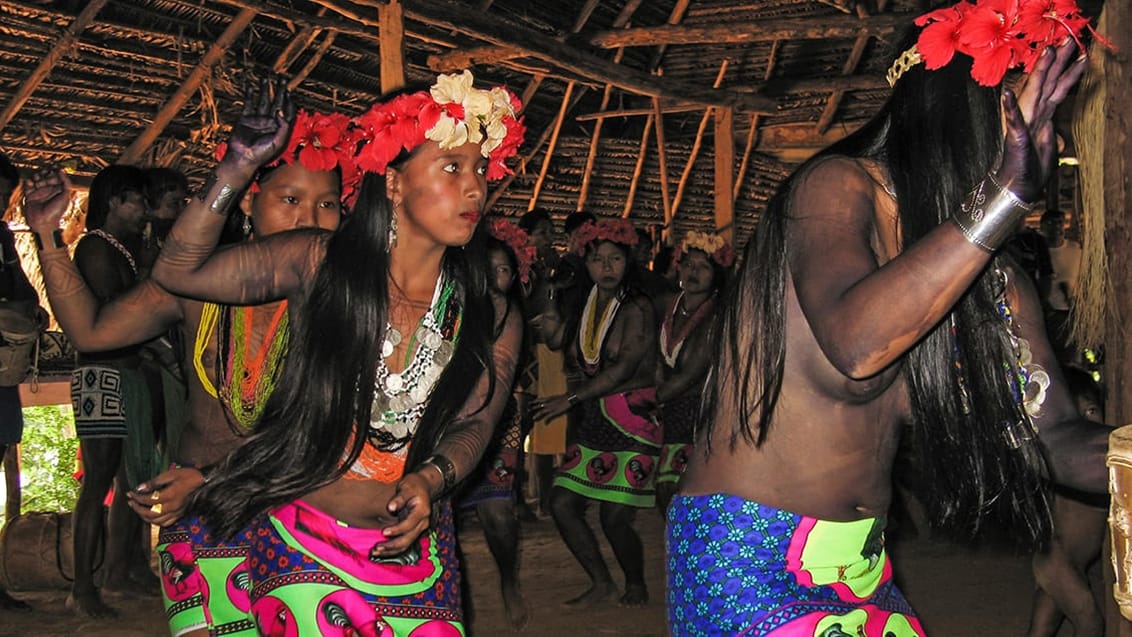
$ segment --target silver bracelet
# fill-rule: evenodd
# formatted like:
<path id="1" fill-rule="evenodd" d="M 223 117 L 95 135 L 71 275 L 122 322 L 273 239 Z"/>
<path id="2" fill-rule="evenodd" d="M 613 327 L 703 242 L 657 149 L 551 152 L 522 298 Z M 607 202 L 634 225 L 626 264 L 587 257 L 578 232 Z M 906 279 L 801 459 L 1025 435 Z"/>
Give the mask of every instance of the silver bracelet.
<path id="1" fill-rule="evenodd" d="M 239 192 L 228 183 L 222 183 L 219 191 L 210 204 L 207 199 L 214 186 L 219 182 L 218 176 L 213 172 L 209 177 L 198 193 L 197 198 L 203 203 L 207 204 L 210 212 L 220 215 L 227 215 L 229 207 L 234 197 Z"/>
<path id="2" fill-rule="evenodd" d="M 969 242 L 989 252 L 993 252 L 1014 233 L 1019 220 L 1033 209 L 1033 205 L 1024 202 L 1008 189 L 1002 186 L 989 174 L 966 196 L 959 209 L 951 218 Z"/>

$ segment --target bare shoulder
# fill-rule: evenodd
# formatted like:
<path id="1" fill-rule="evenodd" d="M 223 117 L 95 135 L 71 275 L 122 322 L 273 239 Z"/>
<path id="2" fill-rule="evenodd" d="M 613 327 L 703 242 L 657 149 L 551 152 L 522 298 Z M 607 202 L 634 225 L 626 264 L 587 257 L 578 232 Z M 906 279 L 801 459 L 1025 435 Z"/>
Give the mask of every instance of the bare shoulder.
<path id="1" fill-rule="evenodd" d="M 795 179 L 792 196 L 796 198 L 810 191 L 845 191 L 865 193 L 873 191 L 876 181 L 871 171 L 876 167 L 876 162 L 865 159 L 838 155 L 831 155 L 813 161 L 800 169 Z"/>

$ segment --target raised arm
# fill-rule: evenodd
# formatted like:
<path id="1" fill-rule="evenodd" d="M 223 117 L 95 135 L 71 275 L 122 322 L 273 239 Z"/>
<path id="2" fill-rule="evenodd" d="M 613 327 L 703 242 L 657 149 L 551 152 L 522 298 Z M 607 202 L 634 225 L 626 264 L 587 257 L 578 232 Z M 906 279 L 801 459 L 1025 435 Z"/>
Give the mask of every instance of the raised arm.
<path id="1" fill-rule="evenodd" d="M 872 243 L 878 218 L 873 181 L 857 161 L 833 157 L 814 166 L 799 179 L 792 193 L 787 231 L 789 269 L 800 304 L 823 353 L 841 373 L 856 380 L 874 376 L 900 358 L 948 312 L 986 264 L 992 252 L 1009 234 L 1026 210 L 1010 203 L 1018 198 L 1029 201 L 1037 198 L 1051 166 L 1055 144 L 1052 128 L 1052 114 L 1084 69 L 1071 44 L 1047 52 L 1027 79 L 1019 99 L 1008 89 L 1004 91 L 1003 105 L 1007 126 L 1002 163 L 985 182 L 988 213 L 979 221 L 963 212 L 957 200 L 953 222 L 944 223 L 879 268 Z"/>
<path id="2" fill-rule="evenodd" d="M 227 216 L 236 200 L 250 184 L 257 170 L 278 155 L 289 139 L 294 110 L 284 83 L 277 84 L 273 98 L 265 81 L 259 91 L 248 95 L 243 114 L 233 127 L 226 154 L 209 179 L 178 218 L 153 268 L 152 278 L 163 287 L 177 295 L 243 305 L 260 303 L 289 296 L 298 291 L 320 261 L 325 243 L 317 232 L 286 233 L 217 251 L 216 247 Z"/>
<path id="3" fill-rule="evenodd" d="M 104 351 L 139 344 L 159 335 L 182 318 L 180 305 L 176 298 L 151 281 L 142 281 L 107 303 L 97 297 L 69 255 L 59 232 L 59 222 L 70 201 L 70 183 L 65 172 L 52 168 L 38 171 L 24 183 L 25 213 L 29 226 L 35 234 L 41 268 L 49 300 L 57 321 L 79 351 Z"/>

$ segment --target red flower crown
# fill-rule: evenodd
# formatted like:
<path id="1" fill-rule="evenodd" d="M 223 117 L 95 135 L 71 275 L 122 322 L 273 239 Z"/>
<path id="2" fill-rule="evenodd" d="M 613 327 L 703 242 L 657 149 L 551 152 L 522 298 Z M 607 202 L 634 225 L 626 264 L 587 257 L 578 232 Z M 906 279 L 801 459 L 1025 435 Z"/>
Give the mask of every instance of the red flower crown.
<path id="1" fill-rule="evenodd" d="M 341 113 L 313 113 L 302 110 L 298 112 L 287 147 L 279 158 L 266 166 L 297 161 L 312 172 L 340 168 L 342 180 L 342 200 L 349 205 L 353 203 L 364 171 L 385 174 L 389 163 L 403 151 L 411 151 L 426 141 L 437 141 L 444 150 L 468 143 L 481 143 L 481 154 L 488 159 L 487 180 L 496 180 L 513 173 L 504 163 L 516 154 L 525 134 L 525 126 L 516 115 L 521 108 L 520 100 L 506 88 L 498 87 L 488 90 L 474 88 L 472 72 L 466 70 L 460 74 L 441 74 L 430 90 L 398 95 L 386 101 L 374 104 L 368 111 L 352 119 Z M 228 149 L 226 141 L 217 147 L 217 160 L 222 159 Z M 258 192 L 258 185 L 253 183 L 251 192 Z"/>
<path id="2" fill-rule="evenodd" d="M 339 167 L 341 174 L 342 201 L 353 202 L 361 176 L 355 157 L 358 136 L 350 118 L 342 113 L 323 113 L 298 110 L 287 145 L 279 157 L 267 164 L 265 168 L 275 167 L 284 163 L 292 164 L 296 161 L 310 171 L 328 171 Z M 216 157 L 219 161 L 227 154 L 228 142 L 221 142 L 216 149 Z M 259 192 L 258 180 L 251 185 L 251 193 Z"/>
<path id="3" fill-rule="evenodd" d="M 472 72 L 466 70 L 459 74 L 442 74 L 428 91 L 399 95 L 385 102 L 379 102 L 354 120 L 361 131 L 363 145 L 357 154 L 357 163 L 361 170 L 384 174 L 387 167 L 402 151 L 410 151 L 426 141 L 437 141 L 443 149 L 453 148 L 469 142 L 482 144 L 481 153 L 489 159 L 487 180 L 496 180 L 513 173 L 504 162 L 516 154 L 525 134 L 525 126 L 516 115 L 521 109 L 521 101 L 505 87 L 497 87 L 487 90 L 474 88 Z"/>
<path id="4" fill-rule="evenodd" d="M 923 60 L 926 70 L 936 70 L 948 64 L 956 52 L 966 54 L 974 60 L 971 75 L 981 86 L 994 86 L 1000 83 L 1007 70 L 1021 67 L 1030 72 L 1043 51 L 1050 46 L 1058 46 L 1073 37 L 1082 53 L 1085 49 L 1079 37 L 1086 28 L 1101 41 L 1105 41 L 1091 27 L 1074 0 L 979 0 L 974 3 L 964 0 L 955 5 L 935 10 L 916 18 L 915 24 L 923 28 L 915 45 L 900 55 L 888 73 L 889 84 L 893 85 L 906 70 Z"/>
<path id="5" fill-rule="evenodd" d="M 488 231 L 491 236 L 504 243 L 513 254 L 518 265 L 518 274 L 522 283 L 528 283 L 533 264 L 537 257 L 537 251 L 535 247 L 529 244 L 529 235 L 516 225 L 501 218 L 492 218 L 488 227 Z"/>
<path id="6" fill-rule="evenodd" d="M 726 268 L 731 266 L 734 261 L 735 255 L 731 246 L 724 237 L 718 234 L 693 231 L 687 233 L 674 252 L 673 257 L 674 262 L 678 264 L 684 255 L 690 250 L 699 250 L 705 253 L 709 258 L 722 267 Z"/>
<path id="7" fill-rule="evenodd" d="M 584 256 L 587 245 L 593 242 L 608 241 L 626 246 L 632 246 L 638 244 L 638 237 L 631 223 L 625 219 L 600 219 L 596 222 L 588 221 L 577 230 L 572 248 L 580 255 Z"/>

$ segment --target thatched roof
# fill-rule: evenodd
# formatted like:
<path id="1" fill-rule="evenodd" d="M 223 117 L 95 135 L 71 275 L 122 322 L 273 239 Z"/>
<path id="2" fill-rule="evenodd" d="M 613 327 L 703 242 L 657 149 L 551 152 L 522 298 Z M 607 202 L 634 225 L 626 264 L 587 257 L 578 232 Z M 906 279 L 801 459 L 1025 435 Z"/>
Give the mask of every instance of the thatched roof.
<path id="1" fill-rule="evenodd" d="M 704 117 L 708 106 L 732 108 L 732 168 L 742 179 L 735 191 L 736 230 L 743 236 L 790 165 L 863 123 L 888 96 L 884 76 L 898 30 L 926 7 L 918 0 L 650 0 L 403 0 L 404 65 L 407 82 L 426 82 L 438 71 L 470 66 L 484 83 L 505 83 L 527 98 L 528 138 L 519 175 L 501 191 L 495 209 L 511 215 L 526 212 L 538 183 L 538 204 L 560 217 L 578 208 L 592 142 L 604 112 L 583 207 L 599 214 L 620 214 L 628 206 L 632 219 L 660 225 L 679 196 L 672 224 L 676 236 L 686 228 L 713 226 L 716 118 Z M 382 94 L 382 21 L 384 0 L 0 0 L 0 105 L 0 145 L 24 168 L 56 161 L 70 166 L 81 181 L 114 161 L 176 166 L 199 181 L 212 165 L 212 149 L 235 118 L 248 82 L 274 70 L 301 79 L 294 91 L 301 107 L 359 113 Z M 656 129 L 647 113 L 662 111 L 665 179 L 661 178 Z M 557 142 L 540 184 L 546 150 L 552 138 Z M 556 139 L 554 125 L 568 92 L 565 115 Z M 645 127 L 650 129 L 638 170 Z M 396 36 L 391 21 L 385 41 Z"/>

